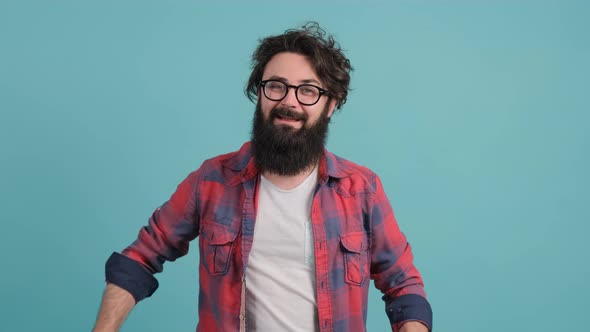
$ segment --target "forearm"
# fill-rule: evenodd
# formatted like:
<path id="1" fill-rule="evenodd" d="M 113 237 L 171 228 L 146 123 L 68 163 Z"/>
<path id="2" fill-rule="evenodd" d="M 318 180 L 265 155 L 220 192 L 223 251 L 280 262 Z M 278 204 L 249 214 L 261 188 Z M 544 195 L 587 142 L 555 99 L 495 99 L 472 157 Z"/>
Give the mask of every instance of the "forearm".
<path id="1" fill-rule="evenodd" d="M 411 321 L 409 322 L 403 323 L 403 324 L 400 329 L 399 332 L 428 332 L 428 328 L 423 324 L 417 321 Z"/>
<path id="2" fill-rule="evenodd" d="M 93 332 L 113 332 L 118 331 L 120 327 L 134 306 L 135 304 L 135 300 L 129 292 L 122 288 L 109 283 L 106 287 L 98 315 Z"/>

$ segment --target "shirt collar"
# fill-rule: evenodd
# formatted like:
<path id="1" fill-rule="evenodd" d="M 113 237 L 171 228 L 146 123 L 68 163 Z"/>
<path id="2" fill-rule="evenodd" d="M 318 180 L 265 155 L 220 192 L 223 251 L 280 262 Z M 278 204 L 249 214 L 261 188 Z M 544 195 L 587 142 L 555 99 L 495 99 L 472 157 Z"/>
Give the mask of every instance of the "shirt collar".
<path id="1" fill-rule="evenodd" d="M 236 181 L 245 182 L 258 175 L 259 172 L 255 165 L 251 142 L 245 142 L 242 146 L 236 153 L 229 154 L 228 157 L 221 160 L 221 164 L 226 167 L 240 174 L 236 179 Z M 328 181 L 328 177 L 339 178 L 343 178 L 349 176 L 353 171 L 343 162 L 341 158 L 331 153 L 326 149 L 324 147 L 324 152 L 321 157 L 318 170 L 320 181 L 322 184 Z"/>

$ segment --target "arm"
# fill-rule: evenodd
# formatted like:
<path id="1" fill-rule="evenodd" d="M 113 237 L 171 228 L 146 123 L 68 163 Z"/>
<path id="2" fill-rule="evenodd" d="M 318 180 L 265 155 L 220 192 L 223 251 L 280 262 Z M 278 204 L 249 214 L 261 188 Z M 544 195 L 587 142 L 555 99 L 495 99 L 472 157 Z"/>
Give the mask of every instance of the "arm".
<path id="1" fill-rule="evenodd" d="M 403 324 L 399 331 L 402 332 L 427 332 L 429 331 L 427 326 L 420 322 L 412 321 L 404 323 Z"/>
<path id="2" fill-rule="evenodd" d="M 432 330 L 432 311 L 430 305 L 426 299 L 422 277 L 414 265 L 411 248 L 406 238 L 399 228 L 395 219 L 393 211 L 380 182 L 379 178 L 375 176 L 375 191 L 371 206 L 371 278 L 375 280 L 375 285 L 383 294 L 386 312 L 390 321 L 392 330 L 396 332 L 403 332 L 426 331 Z"/>
<path id="3" fill-rule="evenodd" d="M 198 235 L 199 225 L 199 219 L 197 205 L 197 191 L 199 171 L 192 173 L 181 183 L 168 201 L 154 211 L 147 225 L 141 229 L 135 242 L 120 253 L 113 253 L 107 261 L 105 269 L 107 285 L 98 317 L 96 322 L 95 331 L 117 331 L 135 304 L 143 299 L 152 295 L 158 287 L 158 283 L 153 274 L 161 272 L 165 261 L 172 261 L 188 253 L 189 242 Z"/>
<path id="4" fill-rule="evenodd" d="M 118 331 L 123 322 L 131 311 L 135 304 L 135 301 L 131 293 L 113 284 L 107 284 L 103 297 L 102 302 L 95 325 L 93 332 L 114 332 Z"/>

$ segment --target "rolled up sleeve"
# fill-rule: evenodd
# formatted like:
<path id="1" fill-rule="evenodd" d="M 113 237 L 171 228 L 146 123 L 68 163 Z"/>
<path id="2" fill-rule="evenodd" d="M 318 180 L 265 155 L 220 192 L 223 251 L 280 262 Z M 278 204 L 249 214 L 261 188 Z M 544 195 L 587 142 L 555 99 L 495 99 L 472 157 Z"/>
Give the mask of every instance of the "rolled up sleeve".
<path id="1" fill-rule="evenodd" d="M 114 251 L 107 261 L 105 266 L 106 274 L 106 281 L 127 290 L 134 298 L 136 303 L 152 295 L 158 287 L 158 282 L 156 278 L 140 264 L 134 260 L 127 257 Z"/>
<path id="2" fill-rule="evenodd" d="M 393 330 L 397 332 L 405 322 L 412 321 L 418 321 L 425 325 L 431 332 L 432 328 L 432 312 L 430 304 L 424 297 L 413 294 L 409 294 L 398 297 L 386 305 L 386 312 Z"/>

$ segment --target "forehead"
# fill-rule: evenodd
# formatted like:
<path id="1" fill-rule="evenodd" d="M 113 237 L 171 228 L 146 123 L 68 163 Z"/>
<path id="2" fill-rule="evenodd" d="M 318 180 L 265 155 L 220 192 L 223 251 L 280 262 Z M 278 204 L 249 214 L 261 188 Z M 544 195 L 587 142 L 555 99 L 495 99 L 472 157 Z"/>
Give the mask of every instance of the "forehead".
<path id="1" fill-rule="evenodd" d="M 263 73 L 263 80 L 273 77 L 278 77 L 286 79 L 290 83 L 299 83 L 313 81 L 320 82 L 311 63 L 306 56 L 300 54 L 288 52 L 282 52 L 273 56 L 266 66 Z"/>

